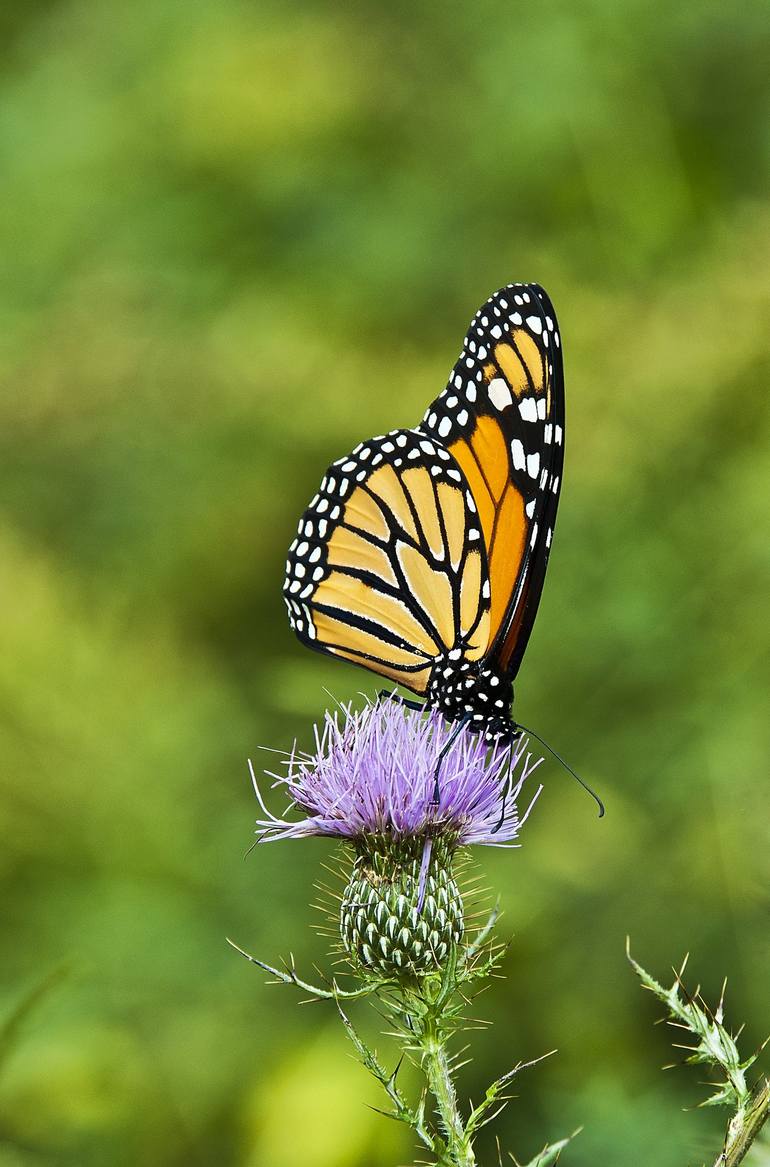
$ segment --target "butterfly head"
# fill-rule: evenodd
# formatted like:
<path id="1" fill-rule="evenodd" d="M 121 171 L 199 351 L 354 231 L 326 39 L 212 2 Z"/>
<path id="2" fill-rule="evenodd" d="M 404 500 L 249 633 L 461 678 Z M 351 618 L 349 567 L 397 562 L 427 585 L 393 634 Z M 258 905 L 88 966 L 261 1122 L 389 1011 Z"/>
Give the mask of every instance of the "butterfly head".
<path id="1" fill-rule="evenodd" d="M 471 728 L 484 734 L 490 742 L 512 740 L 518 731 L 511 715 L 513 688 L 511 680 L 492 666 L 482 661 L 470 661 L 454 650 L 437 660 L 433 668 L 427 692 L 427 705 L 437 709 L 451 721 L 466 720 Z"/>

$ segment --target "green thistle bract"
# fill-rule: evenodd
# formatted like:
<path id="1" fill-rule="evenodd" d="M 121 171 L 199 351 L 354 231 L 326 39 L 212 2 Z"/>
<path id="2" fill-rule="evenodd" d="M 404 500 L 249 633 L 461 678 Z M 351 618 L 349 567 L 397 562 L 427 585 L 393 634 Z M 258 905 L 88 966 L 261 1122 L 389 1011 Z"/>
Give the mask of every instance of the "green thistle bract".
<path id="1" fill-rule="evenodd" d="M 443 839 L 432 847 L 416 839 L 395 842 L 387 838 L 372 837 L 359 843 L 353 870 L 342 899 L 340 929 L 344 946 L 351 959 L 365 971 L 384 978 L 420 975 L 434 971 L 444 963 L 452 948 L 461 942 L 464 930 L 462 897 L 452 872 L 451 851 Z"/>

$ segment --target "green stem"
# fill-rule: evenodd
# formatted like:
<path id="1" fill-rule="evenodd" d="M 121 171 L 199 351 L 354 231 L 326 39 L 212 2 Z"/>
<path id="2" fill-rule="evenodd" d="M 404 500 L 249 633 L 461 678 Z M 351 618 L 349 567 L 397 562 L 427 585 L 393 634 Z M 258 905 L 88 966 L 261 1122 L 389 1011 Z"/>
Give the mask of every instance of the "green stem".
<path id="1" fill-rule="evenodd" d="M 370 995 L 375 989 L 374 983 L 365 985 L 357 990 L 341 990 L 334 981 L 330 990 L 312 984 L 299 977 L 293 965 L 293 957 L 287 971 L 283 971 L 274 967 L 250 954 L 241 948 L 230 938 L 226 937 L 227 943 L 250 962 L 272 975 L 278 981 L 286 984 L 290 984 L 307 992 L 313 997 L 319 999 L 326 999 L 335 1001 L 356 999 Z"/>
<path id="2" fill-rule="evenodd" d="M 447 1140 L 448 1163 L 455 1167 L 475 1167 L 476 1159 L 458 1108 L 457 1098 L 445 1045 L 435 1024 L 428 1024 L 425 1030 L 422 1041 L 422 1062 L 429 1088 L 434 1097 Z"/>
<path id="3" fill-rule="evenodd" d="M 724 1148 L 713 1167 L 737 1167 L 744 1159 L 753 1142 L 770 1115 L 770 1080 L 766 1080 L 758 1085 L 746 1104 L 742 1105 L 731 1121 L 727 1133 Z"/>

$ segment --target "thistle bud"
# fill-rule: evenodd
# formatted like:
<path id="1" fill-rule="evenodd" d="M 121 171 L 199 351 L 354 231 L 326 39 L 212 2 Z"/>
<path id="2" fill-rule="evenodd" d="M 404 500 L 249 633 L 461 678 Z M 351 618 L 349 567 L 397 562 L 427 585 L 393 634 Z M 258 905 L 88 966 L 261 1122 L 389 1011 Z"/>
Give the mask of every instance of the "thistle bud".
<path id="1" fill-rule="evenodd" d="M 340 928 L 343 945 L 355 965 L 374 975 L 387 978 L 424 975 L 441 967 L 463 937 L 463 902 L 452 872 L 452 853 L 445 840 L 402 839 L 397 841 L 370 836 L 359 844 L 351 876 L 342 898 Z"/>

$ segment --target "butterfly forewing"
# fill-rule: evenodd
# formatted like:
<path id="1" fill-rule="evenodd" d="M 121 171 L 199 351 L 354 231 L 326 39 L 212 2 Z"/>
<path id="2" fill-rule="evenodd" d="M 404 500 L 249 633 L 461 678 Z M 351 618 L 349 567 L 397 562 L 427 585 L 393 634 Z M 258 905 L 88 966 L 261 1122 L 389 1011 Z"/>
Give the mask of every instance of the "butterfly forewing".
<path id="1" fill-rule="evenodd" d="M 462 470 L 442 444 L 419 430 L 402 430 L 365 442 L 329 468 L 320 489 L 300 521 L 297 536 L 290 547 L 284 591 L 292 626 L 304 644 L 358 663 L 421 694 L 426 692 L 433 666 L 451 651 L 469 661 L 484 658 L 490 645 L 490 614 L 487 554 L 476 504 Z"/>
<path id="2" fill-rule="evenodd" d="M 539 603 L 552 538 L 562 474 L 564 430 L 564 398 L 560 336 L 554 310 L 544 290 L 535 284 L 510 285 L 493 295 L 474 316 L 445 391 L 430 405 L 421 426 L 447 448 L 464 473 L 477 507 L 487 556 L 491 590 L 489 659 L 513 678 L 519 667 Z"/>

